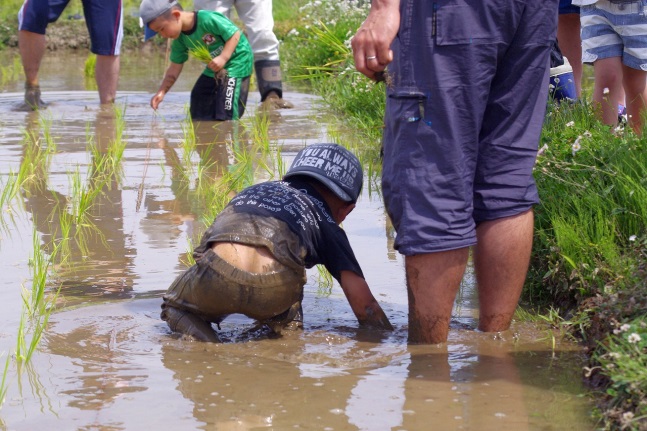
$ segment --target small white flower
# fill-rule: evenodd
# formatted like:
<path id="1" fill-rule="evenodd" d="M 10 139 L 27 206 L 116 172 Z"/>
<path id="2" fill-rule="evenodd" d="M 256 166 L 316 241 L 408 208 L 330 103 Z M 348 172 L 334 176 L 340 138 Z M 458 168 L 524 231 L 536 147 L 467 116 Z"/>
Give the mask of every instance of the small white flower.
<path id="1" fill-rule="evenodd" d="M 588 138 L 592 137 L 591 131 L 590 133 L 588 130 L 584 132 L 583 135 L 583 136 Z"/>
<path id="2" fill-rule="evenodd" d="M 578 137 L 572 145 L 572 153 L 573 155 L 581 149 L 581 144 L 582 136 L 578 136 Z"/>
<path id="3" fill-rule="evenodd" d="M 636 235 L 632 235 L 629 237 L 629 241 L 633 242 L 634 241 L 638 238 L 637 237 Z"/>
<path id="4" fill-rule="evenodd" d="M 566 124 L 567 127 L 571 127 L 575 125 L 575 122 L 573 121 L 571 121 L 567 123 Z"/>
<path id="5" fill-rule="evenodd" d="M 641 339 L 640 335 L 636 333 L 633 333 L 629 335 L 627 339 L 628 342 L 634 344 L 635 344 L 642 340 Z"/>
<path id="6" fill-rule="evenodd" d="M 620 330 L 621 332 L 625 332 L 629 330 L 631 328 L 630 325 L 625 323 L 626 324 L 621 325 Z"/>
<path id="7" fill-rule="evenodd" d="M 545 144 L 538 150 L 538 155 L 540 155 L 544 153 L 548 148 L 548 146 L 549 145 Z"/>
<path id="8" fill-rule="evenodd" d="M 609 94 L 609 88 L 606 88 L 606 86 L 603 90 L 603 95 L 605 95 Z"/>
<path id="9" fill-rule="evenodd" d="M 622 418 L 626 421 L 631 421 L 634 417 L 634 413 L 630 411 L 626 411 L 628 412 L 623 413 Z"/>

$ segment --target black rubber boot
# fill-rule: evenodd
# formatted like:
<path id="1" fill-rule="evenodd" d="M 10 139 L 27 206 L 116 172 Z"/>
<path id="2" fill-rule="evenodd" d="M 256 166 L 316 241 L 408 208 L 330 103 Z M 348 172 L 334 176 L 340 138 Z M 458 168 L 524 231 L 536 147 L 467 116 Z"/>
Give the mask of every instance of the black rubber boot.
<path id="1" fill-rule="evenodd" d="M 255 69 L 259 91 L 261 96 L 261 101 L 265 101 L 265 100 L 270 92 L 274 92 L 279 98 L 282 98 L 282 81 L 280 65 L 280 60 L 260 60 L 255 63 Z"/>

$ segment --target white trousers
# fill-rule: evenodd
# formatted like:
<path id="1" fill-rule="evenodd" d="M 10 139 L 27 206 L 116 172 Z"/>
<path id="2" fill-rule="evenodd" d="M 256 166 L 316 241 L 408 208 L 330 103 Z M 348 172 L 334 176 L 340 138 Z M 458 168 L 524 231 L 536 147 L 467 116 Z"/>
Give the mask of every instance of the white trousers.
<path id="1" fill-rule="evenodd" d="M 238 15 L 245 27 L 245 33 L 251 46 L 254 56 L 254 61 L 265 60 L 279 60 L 279 43 L 273 31 L 274 22 L 272 12 L 272 0 L 194 0 L 194 10 L 211 10 L 219 12 L 228 17 L 230 17 L 232 7 L 235 7 Z"/>

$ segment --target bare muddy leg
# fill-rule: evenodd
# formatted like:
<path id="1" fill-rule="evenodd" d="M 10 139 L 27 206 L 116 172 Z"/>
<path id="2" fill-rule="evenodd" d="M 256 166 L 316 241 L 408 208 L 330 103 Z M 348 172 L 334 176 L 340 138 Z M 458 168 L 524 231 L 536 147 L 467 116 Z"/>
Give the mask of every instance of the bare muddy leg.
<path id="1" fill-rule="evenodd" d="M 515 216 L 480 223 L 477 229 L 477 243 L 474 254 L 474 259 L 477 281 L 480 308 L 479 329 L 486 332 L 494 332 L 508 329 L 514 313 L 517 307 L 528 269 L 532 245 L 534 216 L 531 210 Z"/>
<path id="2" fill-rule="evenodd" d="M 101 104 L 110 104 L 115 102 L 119 75 L 120 67 L 120 57 L 112 55 L 97 55 L 97 60 L 95 71 L 95 77 L 99 93 Z"/>
<path id="3" fill-rule="evenodd" d="M 41 93 L 39 85 L 38 74 L 42 59 L 46 49 L 46 40 L 45 35 L 34 33 L 27 31 L 18 31 L 19 50 L 25 75 L 25 104 L 31 109 L 36 110 L 47 106 L 41 99 Z"/>
<path id="4" fill-rule="evenodd" d="M 408 338 L 410 343 L 435 344 L 447 341 L 452 309 L 455 297 L 461 282 L 468 258 L 469 248 L 464 248 L 449 251 L 408 256 L 405 260 L 407 283 L 409 299 L 409 334 Z"/>

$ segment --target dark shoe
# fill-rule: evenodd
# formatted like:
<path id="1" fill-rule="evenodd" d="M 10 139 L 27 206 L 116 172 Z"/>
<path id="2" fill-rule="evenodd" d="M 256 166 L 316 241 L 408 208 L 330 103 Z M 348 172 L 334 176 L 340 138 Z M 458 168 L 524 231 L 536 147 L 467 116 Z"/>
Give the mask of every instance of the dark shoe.
<path id="1" fill-rule="evenodd" d="M 47 104 L 42 101 L 40 87 L 37 85 L 33 85 L 25 84 L 25 93 L 24 100 L 26 105 L 33 110 L 36 110 L 46 108 Z"/>
<path id="2" fill-rule="evenodd" d="M 200 341 L 220 343 L 221 341 L 217 334 L 209 322 L 207 322 L 199 317 L 186 311 L 177 308 L 164 306 L 160 316 L 162 320 L 166 321 L 169 327 L 173 331 L 188 335 Z"/>
<path id="3" fill-rule="evenodd" d="M 265 324 L 274 332 L 277 334 L 281 334 L 282 329 L 288 327 L 291 329 L 303 327 L 303 313 L 301 301 L 297 301 L 288 310 L 263 322 Z"/>

